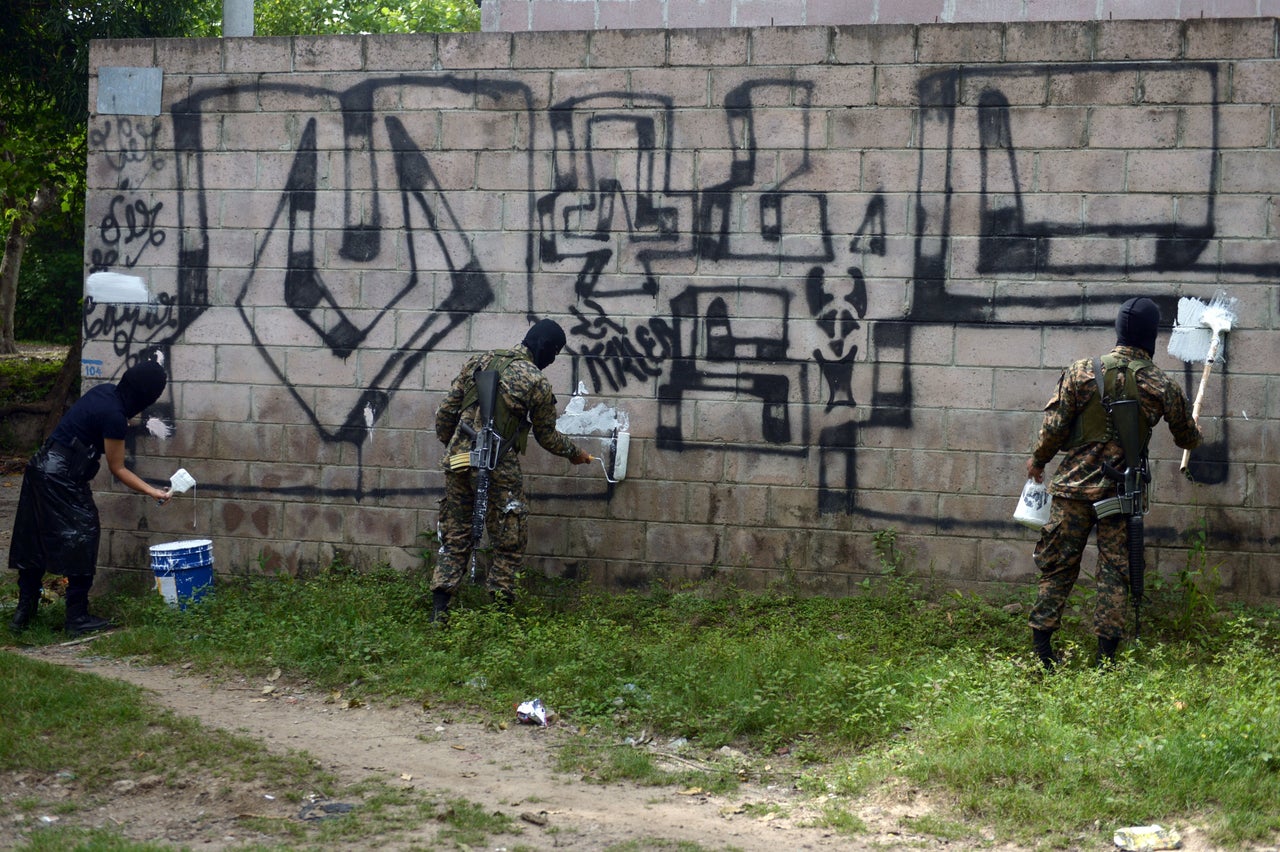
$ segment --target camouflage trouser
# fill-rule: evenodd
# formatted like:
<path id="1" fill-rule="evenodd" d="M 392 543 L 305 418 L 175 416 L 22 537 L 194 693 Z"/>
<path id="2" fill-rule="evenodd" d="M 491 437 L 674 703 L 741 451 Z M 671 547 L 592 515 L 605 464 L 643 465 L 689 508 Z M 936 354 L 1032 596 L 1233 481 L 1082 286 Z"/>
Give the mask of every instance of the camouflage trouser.
<path id="1" fill-rule="evenodd" d="M 520 568 L 527 543 L 527 507 L 520 468 L 512 453 L 491 474 L 486 524 L 492 555 L 486 577 L 486 588 L 493 593 L 507 595 L 514 593 L 516 576 Z M 445 472 L 445 496 L 441 499 L 438 528 L 441 544 L 432 582 L 433 591 L 456 592 L 468 576 L 472 549 L 472 524 L 476 475 L 472 468 L 459 472 Z"/>
<path id="2" fill-rule="evenodd" d="M 1122 638 L 1125 625 L 1125 609 L 1128 587 L 1128 559 L 1126 518 L 1122 513 L 1098 520 L 1091 502 L 1055 497 L 1052 502 L 1049 522 L 1043 529 L 1034 553 L 1034 561 L 1040 572 L 1037 598 L 1028 622 L 1033 629 L 1053 631 L 1059 628 L 1061 616 L 1079 573 L 1083 551 L 1091 531 L 1096 524 L 1098 553 L 1097 586 L 1094 614 L 1094 633 L 1103 638 Z"/>

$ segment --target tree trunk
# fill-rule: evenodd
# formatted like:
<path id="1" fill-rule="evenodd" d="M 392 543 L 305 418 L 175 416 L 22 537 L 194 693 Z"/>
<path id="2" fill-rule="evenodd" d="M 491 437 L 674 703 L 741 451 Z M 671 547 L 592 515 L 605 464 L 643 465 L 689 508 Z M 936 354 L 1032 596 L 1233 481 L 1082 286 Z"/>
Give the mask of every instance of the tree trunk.
<path id="1" fill-rule="evenodd" d="M 15 312 L 17 297 L 17 289 L 22 258 L 28 241 L 30 225 L 57 203 L 57 195 L 52 186 L 43 185 L 37 192 L 27 211 L 13 220 L 6 236 L 3 255 L 0 259 L 0 354 L 14 354 L 18 352 L 15 336 Z"/>
<path id="2" fill-rule="evenodd" d="M 62 369 L 54 386 L 46 398 L 49 408 L 42 429 L 42 437 L 47 438 L 52 432 L 67 409 L 73 387 L 80 375 L 83 334 L 82 330 L 77 335 L 77 339 L 68 350 Z"/>

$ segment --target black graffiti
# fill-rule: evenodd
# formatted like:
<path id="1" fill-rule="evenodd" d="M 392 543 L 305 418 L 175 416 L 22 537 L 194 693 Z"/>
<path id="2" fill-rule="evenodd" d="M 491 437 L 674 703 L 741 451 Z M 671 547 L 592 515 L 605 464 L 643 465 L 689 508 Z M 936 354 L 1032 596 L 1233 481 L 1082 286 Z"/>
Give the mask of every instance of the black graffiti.
<path id="1" fill-rule="evenodd" d="M 122 190 L 130 188 L 130 182 L 122 173 L 133 164 L 148 163 L 148 171 L 161 171 L 165 166 L 165 159 L 156 154 L 156 146 L 161 127 L 159 119 L 152 119 L 149 127 L 128 118 L 120 118 L 115 124 L 109 119 L 102 119 L 100 127 L 90 128 L 88 135 L 91 148 L 102 153 L 108 163 L 119 175 L 117 188 Z"/>
<path id="2" fill-rule="evenodd" d="M 640 384 L 662 375 L 662 365 L 670 356 L 674 343 L 671 327 L 664 319 L 655 317 L 637 328 L 633 339 L 625 326 L 609 318 L 598 303 L 586 299 L 584 305 L 594 313 L 589 317 L 577 306 L 570 306 L 570 313 L 579 321 L 568 330 L 575 339 L 585 339 L 588 343 L 580 343 L 572 350 L 577 362 L 585 365 L 595 389 L 605 387 L 615 392 L 628 386 L 630 377 Z"/>
<path id="3" fill-rule="evenodd" d="M 118 356 L 132 358 L 136 361 L 147 348 L 166 345 L 172 340 L 171 335 L 178 327 L 175 305 L 167 294 L 160 294 L 155 304 L 140 305 L 107 303 L 98 306 L 91 297 L 85 297 L 83 333 L 86 340 L 111 339 L 114 353 Z"/>
<path id="4" fill-rule="evenodd" d="M 480 77 L 398 74 L 337 89 L 265 81 L 197 90 L 172 108 L 178 193 L 178 275 L 171 307 L 159 332 L 171 344 L 209 308 L 212 193 L 203 184 L 205 124 L 226 105 L 269 94 L 293 100 L 297 130 L 287 177 L 236 294 L 235 306 L 264 361 L 325 440 L 362 446 L 406 379 L 470 318 L 497 305 L 500 289 L 486 263 L 487 230 L 462 221 L 459 196 L 442 181 L 434 132 L 416 112 L 384 110 L 410 92 L 518 113 L 518 150 L 527 152 L 523 185 L 504 193 L 503 230 L 523 238 L 523 268 L 503 271 L 503 288 L 524 287 L 528 316 L 567 313 L 574 373 L 600 392 L 652 387 L 658 409 L 657 446 L 820 457 L 820 512 L 869 511 L 858 502 L 857 449 L 863 428 L 912 428 L 912 353 L 917 336 L 940 327 L 1016 325 L 1019 310 L 1034 306 L 1046 322 L 1078 324 L 1086 297 L 1059 288 L 1046 295 L 1038 282 L 1172 271 L 1259 277 L 1280 274 L 1280 265 L 1214 253 L 1219 69 L 1211 63 L 980 66 L 928 74 L 919 79 L 918 162 L 906 240 L 889 240 L 890 201 L 913 187 L 879 187 L 840 205 L 812 173 L 826 140 L 814 138 L 813 82 L 771 75 L 742 82 L 722 94 L 723 163 L 677 167 L 691 147 L 677 132 L 683 113 L 666 94 L 605 90 L 559 101 L 540 113 L 523 84 Z M 1211 93 L 1195 141 L 1206 153 L 1204 168 L 1181 175 L 1180 197 L 1194 201 L 1197 217 L 1163 218 L 1140 206 L 1146 196 L 1115 212 L 1067 219 L 1026 182 L 1029 149 L 1006 91 L 1015 80 L 1135 73 L 1191 73 Z M 130 201 L 117 196 L 90 261 L 95 270 L 132 262 L 165 233 L 154 226 L 162 206 Z M 314 343 L 318 362 L 350 369 L 338 414 L 320 413 L 283 352 Z M 897 250 L 910 268 L 904 312 L 873 311 L 870 265 Z M 755 431 L 734 444 L 703 438 L 690 415 L 705 400 L 739 405 Z M 793 137 L 784 148 L 762 122 L 770 104 L 786 104 Z M 978 185 L 962 187 L 978 207 L 957 233 L 955 174 L 976 174 Z M 1123 254 L 1087 251 L 1089 240 L 1124 242 L 1135 250 Z M 136 316 L 119 315 L 96 330 L 114 337 Z M 995 296 L 956 279 L 1009 282 Z M 258 303 L 286 306 L 265 324 L 254 309 Z M 381 275 L 376 297 L 366 297 L 360 281 Z M 407 324 L 388 346 L 385 333 L 391 323 Z M 976 247 L 963 257 L 953 250 L 962 237 Z M 1167 316 L 1176 297 L 1155 294 Z M 557 275 L 566 283 L 558 291 L 541 284 Z M 317 119 L 337 110 L 342 125 Z M 534 168 L 546 155 L 548 175 Z M 154 139 L 142 134 L 136 152 Z"/>
<path id="5" fill-rule="evenodd" d="M 146 248 L 158 248 L 164 244 L 166 235 L 156 224 L 164 202 L 157 202 L 149 207 L 141 198 L 129 202 L 124 195 L 116 195 L 111 200 L 108 211 L 99 225 L 99 235 L 103 244 L 107 246 L 125 248 L 137 242 L 136 253 L 112 251 L 113 257 L 122 257 L 127 268 L 136 266 Z"/>

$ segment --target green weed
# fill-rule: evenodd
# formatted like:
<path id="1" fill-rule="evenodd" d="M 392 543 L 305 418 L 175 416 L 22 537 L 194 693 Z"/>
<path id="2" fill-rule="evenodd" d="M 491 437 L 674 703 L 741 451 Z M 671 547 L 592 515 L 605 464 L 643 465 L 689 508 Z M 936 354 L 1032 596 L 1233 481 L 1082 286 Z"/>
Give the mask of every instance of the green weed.
<path id="1" fill-rule="evenodd" d="M 1125 644 L 1118 666 L 1097 672 L 1083 650 L 1046 678 L 1029 651 L 1025 618 L 964 594 L 930 600 L 906 577 L 879 584 L 875 594 L 846 599 L 808 598 L 776 592 L 751 593 L 720 581 L 645 594 L 599 595 L 576 580 L 529 580 L 513 611 L 494 609 L 479 589 L 464 589 L 444 631 L 428 623 L 429 577 L 337 567 L 311 578 L 220 576 L 216 593 L 181 613 L 157 598 L 110 600 L 111 611 L 130 627 L 95 642 L 96 651 L 254 674 L 273 670 L 361 701 L 416 699 L 505 722 L 519 702 L 537 697 L 584 735 L 568 738 L 559 770 L 589 780 L 677 785 L 727 793 L 744 780 L 776 777 L 833 800 L 828 819 L 833 830 L 855 830 L 848 801 L 898 779 L 954 804 L 954 811 L 923 816 L 904 828 L 948 839 L 976 821 L 1002 841 L 1070 845 L 1120 826 L 1196 819 L 1224 847 L 1275 841 L 1280 828 L 1280 675 L 1273 661 L 1280 642 L 1280 623 L 1272 611 L 1248 610 L 1229 618 L 1216 611 L 1211 582 L 1194 604 L 1196 642 L 1189 641 L 1177 602 L 1157 598 L 1142 645 Z M 893 535 L 881 536 L 886 566 L 905 575 L 911 567 Z M 1060 633 L 1063 648 L 1092 648 L 1086 624 L 1068 624 Z M 394 802 L 387 793 L 388 825 L 422 805 Z M 680 740 L 687 746 L 651 748 L 628 744 Z M 468 810 L 454 806 L 453 814 L 466 823 Z"/>

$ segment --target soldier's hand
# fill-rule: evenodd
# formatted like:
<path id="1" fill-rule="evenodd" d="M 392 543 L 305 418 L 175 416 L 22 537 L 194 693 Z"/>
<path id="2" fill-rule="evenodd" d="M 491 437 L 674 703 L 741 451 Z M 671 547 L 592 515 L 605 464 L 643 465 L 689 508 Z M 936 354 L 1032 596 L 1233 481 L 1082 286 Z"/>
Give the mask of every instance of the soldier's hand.
<path id="1" fill-rule="evenodd" d="M 1027 473 L 1028 479 L 1033 479 L 1038 483 L 1043 482 L 1044 467 L 1037 465 L 1033 459 L 1028 459 L 1027 466 Z"/>
<path id="2" fill-rule="evenodd" d="M 570 458 L 571 463 L 577 465 L 590 463 L 594 460 L 592 456 L 583 450 L 579 449 L 576 454 L 571 457 Z"/>

